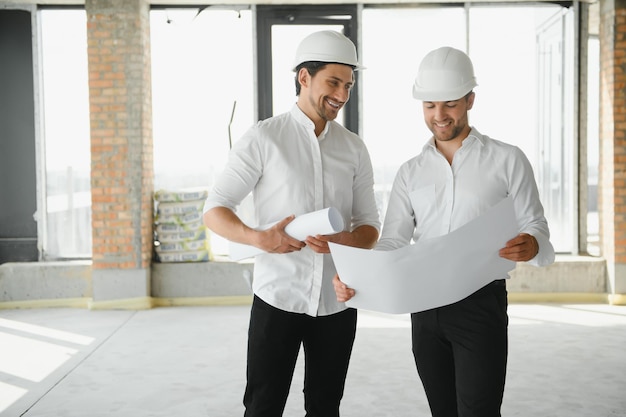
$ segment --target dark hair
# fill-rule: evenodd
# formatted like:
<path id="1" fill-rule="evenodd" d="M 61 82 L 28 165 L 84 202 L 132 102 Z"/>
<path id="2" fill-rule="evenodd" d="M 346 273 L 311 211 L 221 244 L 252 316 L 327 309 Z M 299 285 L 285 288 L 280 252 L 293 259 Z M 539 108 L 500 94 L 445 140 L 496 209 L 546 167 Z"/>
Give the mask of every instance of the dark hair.
<path id="1" fill-rule="evenodd" d="M 295 70 L 296 74 L 295 79 L 296 92 L 296 96 L 299 96 L 301 90 L 301 86 L 299 81 L 298 76 L 300 69 L 305 68 L 308 72 L 311 77 L 315 76 L 319 71 L 329 64 L 333 64 L 334 62 L 311 61 L 307 61 L 298 65 Z M 353 70 L 356 66 L 349 65 Z M 341 65 L 346 65 L 345 63 Z"/>

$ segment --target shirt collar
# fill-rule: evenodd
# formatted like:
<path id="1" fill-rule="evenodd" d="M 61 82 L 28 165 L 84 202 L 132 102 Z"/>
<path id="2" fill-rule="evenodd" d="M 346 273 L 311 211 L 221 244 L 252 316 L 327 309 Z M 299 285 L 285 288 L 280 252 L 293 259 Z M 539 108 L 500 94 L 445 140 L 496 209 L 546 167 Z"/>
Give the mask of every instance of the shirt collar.
<path id="1" fill-rule="evenodd" d="M 290 112 L 292 116 L 298 123 L 304 126 L 314 132 L 315 130 L 315 126 L 312 120 L 299 108 L 297 104 L 294 104 Z M 318 138 L 320 140 L 324 139 L 329 129 L 330 123 L 326 122 L 324 129 L 321 133 Z"/>
<path id="2" fill-rule="evenodd" d="M 315 128 L 313 123 L 305 113 L 299 108 L 297 104 L 294 104 L 292 107 L 290 112 L 292 116 L 299 123 L 307 127 Z"/>
<path id="3" fill-rule="evenodd" d="M 472 127 L 468 136 L 466 140 L 471 138 L 473 140 L 471 141 L 476 141 L 483 145 L 485 144 L 484 138 L 483 136 L 476 128 Z"/>
<path id="4" fill-rule="evenodd" d="M 483 136 L 476 128 L 472 127 L 468 135 L 464 140 L 461 146 L 466 146 L 475 141 L 479 142 L 482 145 L 484 145 L 484 140 Z M 424 146 L 423 149 L 425 151 L 429 149 L 436 150 L 436 148 L 434 136 L 431 136 L 430 138 Z"/>

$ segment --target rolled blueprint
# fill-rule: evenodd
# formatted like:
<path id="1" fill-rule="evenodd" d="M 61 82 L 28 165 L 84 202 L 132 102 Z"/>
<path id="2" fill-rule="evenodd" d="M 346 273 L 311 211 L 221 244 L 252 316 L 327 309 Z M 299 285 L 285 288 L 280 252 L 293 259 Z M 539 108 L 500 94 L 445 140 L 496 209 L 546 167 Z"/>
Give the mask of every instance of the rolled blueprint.
<path id="1" fill-rule="evenodd" d="M 344 227 L 343 219 L 339 211 L 334 206 L 317 211 L 297 216 L 293 221 L 286 226 L 285 231 L 288 235 L 298 240 L 302 241 L 308 236 L 333 234 L 342 231 Z M 229 256 L 232 260 L 237 261 L 255 256 L 265 252 L 253 246 L 233 242 L 229 242 L 229 246 L 230 252 Z M 267 230 L 278 222 L 273 223 L 259 227 L 257 230 Z"/>

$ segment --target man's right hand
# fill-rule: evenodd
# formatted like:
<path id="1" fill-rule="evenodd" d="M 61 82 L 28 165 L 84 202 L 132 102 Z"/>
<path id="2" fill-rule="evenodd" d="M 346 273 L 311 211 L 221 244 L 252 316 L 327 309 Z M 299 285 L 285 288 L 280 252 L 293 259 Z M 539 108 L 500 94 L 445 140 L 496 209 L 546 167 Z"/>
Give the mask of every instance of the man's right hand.
<path id="1" fill-rule="evenodd" d="M 337 274 L 333 279 L 333 284 L 337 298 L 337 301 L 341 302 L 345 302 L 351 299 L 355 294 L 355 290 L 349 287 L 344 283 L 340 279 Z"/>
<path id="2" fill-rule="evenodd" d="M 292 215 L 280 221 L 268 229 L 257 232 L 257 237 L 258 247 L 269 253 L 275 253 L 279 254 L 300 251 L 307 244 L 290 236 L 285 231 L 285 227 L 296 218 Z"/>

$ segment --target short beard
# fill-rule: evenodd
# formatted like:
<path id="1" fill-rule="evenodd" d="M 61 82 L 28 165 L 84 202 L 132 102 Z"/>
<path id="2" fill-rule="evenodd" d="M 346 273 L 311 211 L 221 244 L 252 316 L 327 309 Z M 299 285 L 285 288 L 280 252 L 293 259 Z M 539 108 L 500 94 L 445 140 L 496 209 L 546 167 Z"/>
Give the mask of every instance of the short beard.
<path id="1" fill-rule="evenodd" d="M 432 128 L 430 129 L 433 134 L 433 135 L 437 141 L 441 141 L 443 142 L 452 140 L 458 137 L 463 130 L 464 129 L 457 126 L 453 129 L 453 130 L 451 135 L 442 138 L 435 133 L 436 129 Z"/>

